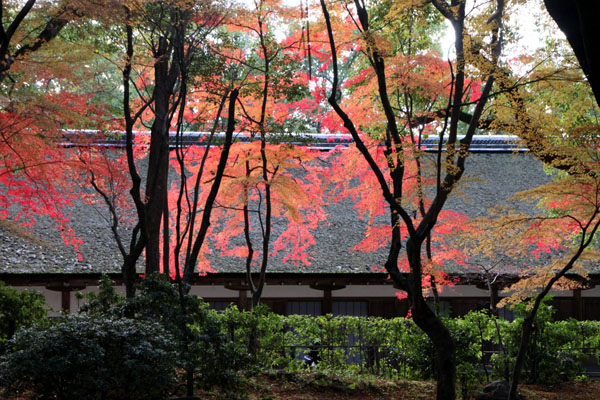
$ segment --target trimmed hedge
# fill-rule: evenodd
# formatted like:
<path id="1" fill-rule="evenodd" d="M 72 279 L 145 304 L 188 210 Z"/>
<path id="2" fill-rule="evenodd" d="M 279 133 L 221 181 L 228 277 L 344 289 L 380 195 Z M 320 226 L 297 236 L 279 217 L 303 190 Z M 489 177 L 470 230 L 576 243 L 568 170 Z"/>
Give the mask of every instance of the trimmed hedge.
<path id="1" fill-rule="evenodd" d="M 239 310 L 234 306 L 222 312 L 211 311 L 221 322 L 223 329 L 239 351 L 251 355 L 256 368 L 271 370 L 285 370 L 289 372 L 312 370 L 317 372 L 350 375 L 365 374 L 393 378 L 434 379 L 434 350 L 429 338 L 408 318 L 385 319 L 372 317 L 281 315 L 271 313 L 263 306 L 248 312 Z M 512 322 L 496 318 L 485 311 L 475 311 L 462 318 L 444 320 L 457 343 L 458 383 L 465 388 L 471 387 L 481 381 L 505 377 L 505 370 L 510 370 L 518 349 L 523 318 L 518 317 Z M 579 361 L 600 351 L 600 321 L 551 321 L 552 309 L 546 306 L 537 317 L 531 346 L 527 356 L 523 380 L 533 383 L 549 383 L 575 378 L 583 372 Z"/>

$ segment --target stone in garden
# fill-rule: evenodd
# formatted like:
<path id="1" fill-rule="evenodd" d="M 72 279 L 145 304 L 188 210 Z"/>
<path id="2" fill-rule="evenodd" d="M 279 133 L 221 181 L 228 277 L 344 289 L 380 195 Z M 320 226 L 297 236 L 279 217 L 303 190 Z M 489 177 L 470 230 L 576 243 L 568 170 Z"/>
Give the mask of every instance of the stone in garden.
<path id="1" fill-rule="evenodd" d="M 509 382 L 504 381 L 494 381 L 484 386 L 482 393 L 479 393 L 475 399 L 476 400 L 504 400 L 508 399 L 510 388 Z M 524 396 L 518 394 L 516 399 L 525 400 Z"/>

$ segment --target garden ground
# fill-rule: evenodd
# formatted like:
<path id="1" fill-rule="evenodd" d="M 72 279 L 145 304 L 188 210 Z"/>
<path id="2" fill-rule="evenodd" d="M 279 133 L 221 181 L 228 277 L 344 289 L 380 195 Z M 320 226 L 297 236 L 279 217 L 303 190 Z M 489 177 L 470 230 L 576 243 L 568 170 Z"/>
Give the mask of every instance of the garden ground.
<path id="1" fill-rule="evenodd" d="M 318 374 L 281 374 L 279 375 L 264 375 L 251 379 L 243 386 L 241 398 L 245 398 L 253 400 L 344 400 L 388 399 L 393 400 L 435 400 L 435 382 L 376 380 L 363 380 L 357 381 L 347 378 L 333 378 Z M 553 400 L 600 400 L 600 381 L 587 381 L 585 382 L 567 382 L 555 385 L 521 385 L 520 391 L 525 395 L 526 399 Z M 199 398 L 216 400 L 223 399 L 223 395 L 212 392 L 199 393 Z"/>
<path id="2" fill-rule="evenodd" d="M 209 400 L 220 400 L 232 398 L 254 400 L 367 400 L 376 399 L 399 400 L 435 400 L 435 383 L 431 382 L 375 379 L 371 380 L 331 377 L 320 374 L 284 374 L 265 374 L 246 380 L 233 396 L 225 394 L 219 391 L 198 391 L 196 395 L 198 399 Z M 520 385 L 520 391 L 529 400 L 600 400 L 600 381 L 586 381 L 584 382 L 569 382 L 553 385 Z M 36 396 L 30 393 L 17 397 L 4 397 L 0 395 L 0 400 L 34 400 Z"/>

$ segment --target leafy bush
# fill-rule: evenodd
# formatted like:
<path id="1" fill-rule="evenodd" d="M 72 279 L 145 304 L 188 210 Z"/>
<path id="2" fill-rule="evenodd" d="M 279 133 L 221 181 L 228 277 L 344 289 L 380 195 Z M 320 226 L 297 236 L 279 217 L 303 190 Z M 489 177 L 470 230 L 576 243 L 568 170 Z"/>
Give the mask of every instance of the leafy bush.
<path id="1" fill-rule="evenodd" d="M 235 351 L 244 361 L 246 368 L 250 368 L 255 371 L 259 369 L 281 369 L 287 367 L 290 359 L 286 354 L 285 345 L 285 338 L 284 317 L 270 312 L 266 306 L 260 305 L 249 311 L 240 311 L 237 306 L 233 306 L 222 312 L 211 311 L 222 324 L 222 333 L 226 335 L 228 341 L 235 347 Z"/>
<path id="2" fill-rule="evenodd" d="M 114 315 L 121 312 L 117 312 L 124 304 L 126 300 L 125 297 L 116 292 L 113 281 L 107 275 L 103 275 L 100 280 L 98 287 L 98 293 L 92 292 L 86 293 L 84 297 L 80 292 L 75 293 L 80 299 L 85 298 L 86 302 L 79 310 L 80 313 L 84 313 L 90 315 Z"/>
<path id="3" fill-rule="evenodd" d="M 450 331 L 455 341 L 456 345 L 457 379 L 459 385 L 462 392 L 463 398 L 468 398 L 468 396 L 477 386 L 483 379 L 483 377 L 479 370 L 482 352 L 478 339 L 478 328 L 470 319 L 452 319 L 448 318 L 443 321 Z"/>
<path id="4" fill-rule="evenodd" d="M 114 291 L 114 283 L 107 277 L 103 278 L 97 294 L 93 293 L 86 295 L 87 303 L 81 308 L 81 312 L 91 316 L 104 316 L 125 317 L 143 321 L 151 321 L 160 325 L 173 337 L 173 350 L 176 356 L 176 365 L 185 371 L 187 384 L 193 388 L 195 382 L 207 389 L 215 385 L 226 391 L 236 389 L 239 382 L 236 371 L 247 368 L 249 359 L 246 352 L 239 352 L 222 327 L 222 318 L 198 297 L 186 293 L 186 287 L 179 288 L 177 284 L 170 282 L 165 275 L 153 274 L 145 278 L 139 286 L 138 296 L 128 300 Z"/>
<path id="5" fill-rule="evenodd" d="M 32 290 L 25 290 L 21 291 L 5 286 L 4 282 L 0 282 L 0 351 L 4 342 L 13 337 L 18 328 L 29 326 L 35 322 L 41 322 L 47 318 L 47 311 L 45 307 L 45 297 L 39 292 Z"/>
<path id="6" fill-rule="evenodd" d="M 172 350 L 172 338 L 159 324 L 128 319 L 96 316 L 73 315 L 54 325 L 47 327 L 35 325 L 18 333 L 8 343 L 9 350 L 0 360 L 0 384 L 11 394 L 17 394 L 25 390 L 32 390 L 41 398 L 80 399 L 163 399 L 174 382 L 175 376 L 174 354 Z"/>
<path id="7" fill-rule="evenodd" d="M 11 352 L 2 359 L 0 379 L 14 393 L 28 388 L 62 398 L 157 398 L 164 394 L 173 376 L 173 365 L 186 370 L 189 388 L 198 383 L 205 388 L 216 386 L 227 393 L 238 389 L 240 369 L 251 375 L 261 370 L 308 371 L 330 374 L 357 376 L 372 375 L 392 378 L 435 379 L 434 349 L 428 337 L 408 318 L 389 319 L 326 315 L 316 317 L 301 315 L 282 316 L 269 312 L 266 307 L 257 307 L 248 312 L 232 307 L 222 312 L 211 310 L 200 298 L 186 294 L 163 276 L 150 276 L 144 280 L 136 298 L 126 300 L 115 292 L 110 280 L 103 280 L 98 294 L 89 296 L 84 316 L 69 318 L 43 332 L 40 325 L 20 333 L 10 344 Z M 478 311 L 456 319 L 444 319 L 456 343 L 457 377 L 463 396 L 467 397 L 478 383 L 493 376 L 503 377 L 514 361 L 521 333 L 522 317 L 511 323 L 492 316 L 487 311 Z M 551 322 L 552 310 L 545 306 L 539 313 L 525 366 L 526 380 L 533 382 L 551 382 L 561 379 L 575 379 L 581 371 L 578 361 L 583 358 L 582 348 L 597 348 L 600 341 L 600 323 L 571 321 Z M 483 350 L 498 346 L 501 339 L 506 352 L 492 357 L 493 375 L 489 374 L 483 358 Z M 165 372 L 157 374 L 163 381 L 141 372 L 158 362 L 149 349 L 163 351 L 159 364 Z M 141 348 L 133 351 L 139 358 L 128 356 L 127 344 Z M 156 345 L 138 332 L 142 329 L 158 341 Z M 132 358 L 126 363 L 119 361 L 119 356 Z M 137 338 L 130 342 L 123 339 L 129 335 Z M 63 375 L 68 379 L 58 380 Z"/>
<path id="8" fill-rule="evenodd" d="M 209 388 L 215 385 L 226 391 L 233 391 L 238 389 L 239 379 L 237 372 L 241 370 L 250 371 L 251 358 L 231 341 L 224 332 L 221 321 L 216 311 L 207 309 L 205 304 L 201 307 L 202 317 L 191 327 L 194 339 L 194 353 L 198 363 L 197 370 L 197 379 L 203 388 Z"/>
<path id="9" fill-rule="evenodd" d="M 576 320 L 552 322 L 554 310 L 543 302 L 538 311 L 534 323 L 530 344 L 525 355 L 523 373 L 525 381 L 529 383 L 554 383 L 573 379 L 581 373 L 582 369 L 578 361 L 581 357 L 581 351 L 576 344 L 579 340 L 577 327 L 580 323 Z M 499 354 L 493 359 L 494 370 L 497 376 L 506 368 L 506 362 L 511 370 L 518 351 L 526 308 L 527 304 L 521 304 L 514 308 L 518 317 L 510 324 L 502 324 L 502 338 L 507 349 L 507 355 Z"/>
<path id="10" fill-rule="evenodd" d="M 194 379 L 206 388 L 216 385 L 226 390 L 234 390 L 238 385 L 237 371 L 246 368 L 248 359 L 245 354 L 238 351 L 225 333 L 217 313 L 208 309 L 208 304 L 196 296 L 185 294 L 185 287 L 180 294 L 178 285 L 168 281 L 166 276 L 157 274 L 146 277 L 140 286 L 140 295 L 122 304 L 121 314 L 132 318 L 156 322 L 160 324 L 173 336 L 177 357 L 178 366 L 186 370 L 189 378 L 195 372 Z"/>
<path id="11" fill-rule="evenodd" d="M 435 377 L 434 349 L 429 339 L 410 319 L 400 318 L 390 319 L 337 316 L 328 315 L 315 317 L 302 315 L 280 316 L 261 309 L 245 312 L 232 307 L 217 315 L 222 320 L 222 328 L 239 352 L 248 354 L 256 369 L 269 370 L 281 369 L 291 372 L 311 370 L 315 372 L 351 375 L 362 375 L 367 374 L 392 378 L 431 379 Z M 445 323 L 455 340 L 457 347 L 457 379 L 464 396 L 469 393 L 482 381 L 494 377 L 504 378 L 505 371 L 510 370 L 517 351 L 522 319 L 512 323 L 495 317 L 483 310 L 468 314 L 465 318 L 445 319 Z M 528 368 L 528 379 L 540 382 L 550 382 L 565 378 L 573 379 L 582 371 L 578 363 L 582 353 L 581 347 L 596 348 L 600 340 L 600 323 L 571 321 L 551 322 L 551 310 L 547 307 L 539 317 L 527 365 L 537 365 Z M 499 338 L 507 350 L 506 354 L 495 354 L 492 358 L 492 374 L 484 363 L 483 351 L 495 348 L 499 350 Z M 585 341 L 579 336 L 586 331 Z"/>
<path id="12" fill-rule="evenodd" d="M 310 369 L 317 372 L 351 375 L 368 374 L 397 378 L 430 379 L 435 376 L 434 349 L 428 337 L 409 319 L 402 318 L 390 319 L 324 315 L 315 317 L 303 315 L 282 316 L 267 312 L 263 307 L 247 312 L 240 311 L 234 306 L 220 314 L 225 331 L 241 352 L 248 353 L 257 368 L 269 370 L 284 369 L 292 373 Z M 467 322 L 460 320 L 447 320 L 458 347 L 459 379 L 462 385 L 469 388 L 479 380 L 476 370 L 481 356 L 481 351 L 477 344 L 475 331 Z"/>

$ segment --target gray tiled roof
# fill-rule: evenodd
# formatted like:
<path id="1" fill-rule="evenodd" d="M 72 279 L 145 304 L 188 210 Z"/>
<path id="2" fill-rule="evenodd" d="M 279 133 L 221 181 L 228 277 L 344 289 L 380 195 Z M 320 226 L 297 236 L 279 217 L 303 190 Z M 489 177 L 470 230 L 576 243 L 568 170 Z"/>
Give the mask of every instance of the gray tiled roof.
<path id="1" fill-rule="evenodd" d="M 72 210 L 71 222 L 76 234 L 85 242 L 79 246 L 83 260 L 78 260 L 76 252 L 71 248 L 65 247 L 59 233 L 55 231 L 53 222 L 41 218 L 30 233 L 25 234 L 16 232 L 7 222 L 0 223 L 0 272 L 26 272 L 30 273 L 51 272 L 116 272 L 120 269 L 121 257 L 113 240 L 107 222 L 103 217 L 104 211 L 95 209 L 87 204 L 79 203 Z M 488 208 L 497 204 L 515 193 L 547 182 L 550 178 L 544 173 L 541 163 L 526 153 L 472 153 L 467 162 L 465 175 L 457 193 L 450 198 L 446 208 L 467 214 L 472 217 L 483 215 Z M 329 219 L 314 232 L 316 244 L 310 249 L 313 260 L 309 267 L 281 263 L 282 255 L 271 258 L 268 271 L 275 272 L 370 272 L 374 266 L 380 266 L 385 259 L 385 249 L 372 253 L 362 253 L 348 250 L 362 239 L 367 223 L 358 219 L 350 199 L 328 206 Z M 211 266 L 219 272 L 242 272 L 244 267 L 244 260 L 231 257 L 214 256 Z M 517 205 L 526 210 L 532 210 L 531 205 Z M 280 230 L 281 226 L 274 226 L 275 233 Z"/>

